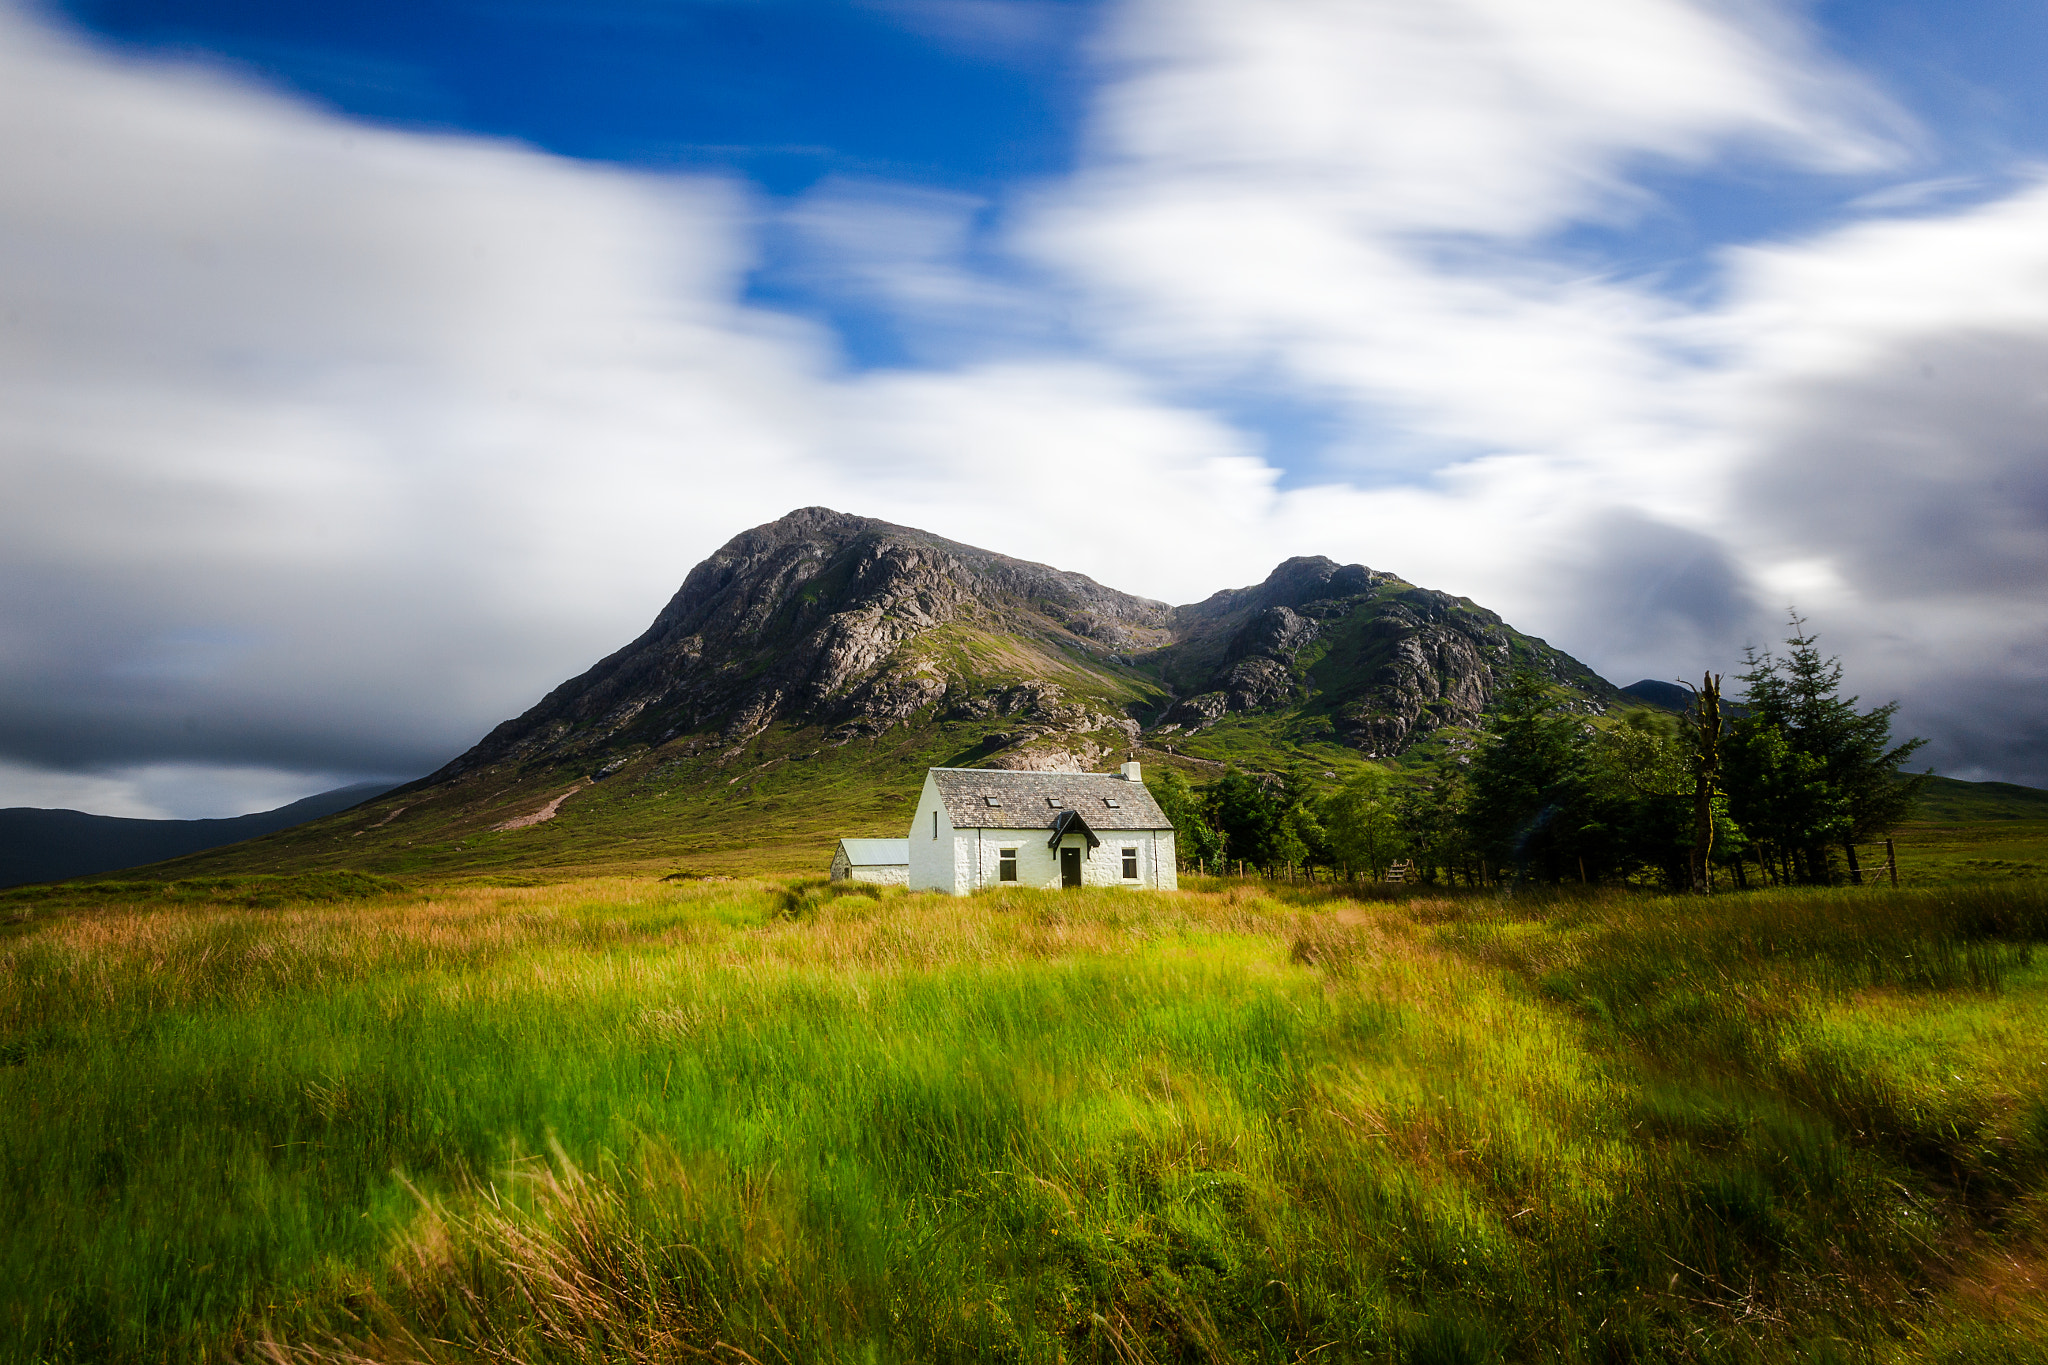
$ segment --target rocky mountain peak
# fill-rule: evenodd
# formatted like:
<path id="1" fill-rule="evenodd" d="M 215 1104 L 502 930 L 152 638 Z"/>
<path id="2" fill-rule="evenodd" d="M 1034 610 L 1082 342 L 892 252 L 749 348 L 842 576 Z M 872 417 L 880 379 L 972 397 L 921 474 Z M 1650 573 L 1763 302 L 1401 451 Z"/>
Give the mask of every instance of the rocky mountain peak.
<path id="1" fill-rule="evenodd" d="M 1258 586 L 1221 592 L 1175 613 L 1176 642 L 1159 656 L 1162 674 L 1182 695 L 1163 718 L 1165 728 L 1193 735 L 1231 715 L 1299 705 L 1322 713 L 1337 737 L 1372 756 L 1389 758 L 1443 728 L 1476 726 L 1508 671 L 1532 667 L 1586 696 L 1585 705 L 1597 710 L 1615 697 L 1614 689 L 1570 657 L 1508 628 L 1498 616 L 1462 598 L 1413 586 L 1392 575 L 1318 556 L 1284 561 Z"/>
<path id="2" fill-rule="evenodd" d="M 1379 582 L 1389 581 L 1390 575 L 1378 574 L 1362 565 L 1340 565 L 1324 556 L 1293 557 L 1279 564 L 1263 582 L 1252 587 L 1220 591 L 1199 603 L 1175 609 L 1175 620 L 1182 630 L 1200 630 L 1207 624 L 1279 607 L 1299 610 L 1314 602 L 1346 599 L 1369 591 Z"/>
<path id="3" fill-rule="evenodd" d="M 504 724 L 429 781 L 452 777 L 492 764 L 665 742 L 681 734 L 710 732 L 727 744 L 742 742 L 779 718 L 819 723 L 846 735 L 876 732 L 937 701 L 959 680 L 929 653 L 911 647 L 952 627 L 980 635 L 1023 637 L 1053 649 L 1103 654 L 1155 648 L 1169 639 L 1167 605 L 1117 592 L 1081 575 L 967 546 L 918 530 L 821 507 L 807 507 L 739 534 L 696 566 L 644 635 L 557 688 L 527 713 Z"/>
<path id="4" fill-rule="evenodd" d="M 739 534 L 696 566 L 643 635 L 556 690 L 427 781 L 446 781 L 508 763 L 588 764 L 593 773 L 672 742 L 730 753 L 774 723 L 816 727 L 830 744 L 883 733 L 905 720 L 988 722 L 983 761 L 992 766 L 1081 766 L 1137 741 L 1144 715 L 1168 731 L 1197 732 L 1231 714 L 1294 709 L 1316 726 L 1374 755 L 1392 755 L 1442 726 L 1475 724 L 1509 667 L 1538 666 L 1600 706 L 1613 690 L 1572 659 L 1513 631 L 1475 604 L 1321 556 L 1287 559 L 1262 582 L 1179 608 L 1112 590 L 1086 577 L 871 518 L 810 506 Z"/>

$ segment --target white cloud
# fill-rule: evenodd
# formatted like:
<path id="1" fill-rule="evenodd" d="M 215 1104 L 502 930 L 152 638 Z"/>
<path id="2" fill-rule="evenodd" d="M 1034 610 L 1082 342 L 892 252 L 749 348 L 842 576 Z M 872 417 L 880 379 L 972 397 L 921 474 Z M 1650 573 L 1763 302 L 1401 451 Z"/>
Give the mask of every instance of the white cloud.
<path id="1" fill-rule="evenodd" d="M 695 557 L 729 533 L 740 509 L 768 516 L 807 481 L 802 412 L 813 404 L 812 339 L 733 303 L 751 209 L 742 191 L 713 181 L 654 181 L 555 161 L 512 146 L 362 130 L 204 71 L 110 60 L 0 10 L 0 451 L 10 492 L 0 512 L 0 564 L 18 590 L 0 632 L 1 740 L 22 761 L 67 767 L 161 761 L 275 764 L 313 773 L 416 771 L 467 743 L 485 718 L 521 709 L 572 660 L 592 660 L 644 625 Z"/>
<path id="2" fill-rule="evenodd" d="M 1233 431 L 1152 399 L 1130 375 L 1066 361 L 859 379 L 834 374 L 827 338 L 738 301 L 757 208 L 732 184 L 611 174 L 501 144 L 358 129 L 208 71 L 109 59 L 0 9 L 0 129 L 9 129 L 0 194 L 0 450 L 10 495 L 0 507 L 0 564 L 17 591 L 0 618 L 0 789 L 132 812 L 165 808 L 137 785 L 136 770 L 175 771 L 197 792 L 205 764 L 256 802 L 355 776 L 423 771 L 639 631 L 695 561 L 739 529 L 812 501 L 977 533 L 1014 550 L 994 509 L 1022 482 L 1037 508 L 1051 499 L 1018 469 L 1053 448 L 1081 467 L 1116 462 L 1141 490 L 1161 477 L 1197 479 L 1178 499 L 1272 481 Z M 1050 560 L 1101 570 L 1082 545 L 1130 539 L 1127 508 L 1059 515 L 1033 548 Z M 292 775 L 300 789 L 274 793 L 245 779 L 251 766 Z"/>
<path id="3" fill-rule="evenodd" d="M 1798 602 L 1828 605 L 1836 644 L 1861 666 L 1857 685 L 1868 694 L 1906 697 L 1904 717 L 1938 739 L 1931 753 L 1946 769 L 2048 776 L 2048 608 L 2039 589 L 2048 576 L 2048 187 L 2037 182 L 1995 202 L 1943 215 L 1856 225 L 1803 243 L 1735 254 L 1731 303 L 1709 323 L 1726 337 L 1732 363 L 1717 392 L 1747 443 L 1735 470 L 1725 537 L 1749 558 L 1823 576 Z"/>
<path id="4" fill-rule="evenodd" d="M 97 772 L 58 771 L 0 760 L 0 801 L 13 806 L 76 810 L 122 818 L 160 820 L 216 819 L 272 810 L 303 797 L 347 785 L 355 775 L 284 770 L 269 766 L 238 766 L 207 763 L 133 765 Z"/>
<path id="5" fill-rule="evenodd" d="M 1746 573 L 1715 540 L 1732 496 L 1726 480 L 1745 440 L 1713 407 L 1724 338 L 1689 308 L 1557 252 L 1549 235 L 1575 223 L 1622 220 L 1646 205 L 1628 176 L 1642 164 L 1699 165 L 1737 153 L 1827 172 L 1869 171 L 1897 162 L 1908 122 L 1783 17 L 1682 3 L 1350 3 L 1132 3 L 1104 45 L 1117 81 L 1103 99 L 1090 161 L 1072 180 L 1048 187 L 1017 227 L 1020 246 L 1076 284 L 1078 317 L 1114 355 L 1187 384 L 1264 382 L 1339 411 L 1353 425 L 1402 433 L 1387 450 L 1352 442 L 1330 454 L 1367 487 L 1395 478 L 1410 489 L 1312 499 L 1356 517 L 1339 543 L 1376 563 L 1474 595 L 1622 670 L 1723 649 L 1749 609 Z M 1620 571 L 1637 583 L 1658 526 L 1694 568 L 1661 577 L 1729 600 L 1636 608 L 1607 588 Z"/>
<path id="6" fill-rule="evenodd" d="M 1934 178 L 1891 185 L 1855 197 L 1848 204 L 1849 209 L 1869 212 L 1916 209 L 1943 200 L 1967 194 L 1985 188 L 1984 178 L 1975 176 L 1955 176 Z"/>
<path id="7" fill-rule="evenodd" d="M 1726 13 L 1680 0 L 1582 0 L 1538 7 L 1495 0 L 1328 2 L 1320 0 L 1132 3 L 1106 52 L 1124 76 L 1103 100 L 1092 163 L 1073 181 L 1051 188 L 1021 234 L 1029 251 L 1084 284 L 1098 332 L 1126 355 L 1218 376 L 1259 368 L 1435 441 L 1436 459 L 1487 450 L 1628 454 L 1668 444 L 1676 426 L 1673 377 L 1686 369 L 1682 311 L 1636 286 L 1603 278 L 1545 248 L 1544 236 L 1571 223 L 1634 214 L 1645 202 L 1626 174 L 1648 160 L 1695 165 L 1740 147 L 1822 170 L 1873 170 L 1896 158 L 1898 118 L 1852 76 L 1831 66 L 1785 21 L 1736 24 Z"/>
<path id="8" fill-rule="evenodd" d="M 1077 283 L 1083 320 L 1114 355 L 1192 385 L 1253 377 L 1406 437 L 1395 449 L 1340 452 L 1366 482 L 1406 476 L 1413 489 L 1317 499 L 1357 518 L 1335 548 L 1478 597 L 1622 679 L 1728 661 L 1741 640 L 1774 641 L 1773 598 L 1794 591 L 1870 693 L 1919 695 L 1907 719 L 1954 732 L 1932 699 L 1995 677 L 2031 696 L 2044 620 L 2031 598 L 2048 567 L 2041 411 L 2048 324 L 2048 196 L 2030 187 L 1979 207 L 1883 219 L 1727 254 L 1719 304 L 1685 304 L 1558 249 L 1552 236 L 1572 224 L 1622 222 L 1648 205 L 1633 173 L 1762 157 L 1811 172 L 1869 174 L 1912 167 L 1921 135 L 1865 81 L 1830 60 L 1783 10 L 1682 3 L 1381 2 L 1138 0 L 1105 42 L 1118 81 L 1102 101 L 1090 163 L 1068 182 L 1048 187 L 1018 231 L 1025 250 Z M 1863 199 L 1866 212 L 1928 203 L 1969 186 L 1928 177 Z M 2044 709 L 2021 700 L 2004 708 L 2015 734 Z M 2012 766 L 2048 778 L 2047 742 Z M 1936 754 L 1955 764 L 1982 750 L 1944 743 Z"/>
<path id="9" fill-rule="evenodd" d="M 1867 171 L 1895 161 L 1904 123 L 1783 18 L 1675 1 L 1140 1 L 1104 39 L 1109 71 L 1088 164 L 985 232 L 981 204 L 903 187 L 836 184 L 777 216 L 730 182 L 610 173 L 503 144 L 365 130 L 205 71 L 111 59 L 0 8 L 0 565 L 17 590 L 0 618 L 0 800 L 170 810 L 172 788 L 271 804 L 359 774 L 419 772 L 641 630 L 694 562 L 738 529 L 812 502 L 900 521 L 1178 602 L 1260 578 L 1285 555 L 1329 553 L 1472 596 L 1626 681 L 1719 663 L 1770 623 L 1768 594 L 1835 574 L 1826 631 L 1882 693 L 1938 681 L 1916 650 L 1963 663 L 1955 697 L 2042 676 L 2041 624 L 2013 589 L 2041 566 L 2029 452 L 2047 234 L 2037 191 L 1951 215 L 1888 220 L 1732 256 L 1725 303 L 1703 312 L 1556 256 L 1547 234 L 1640 210 L 1633 169 L 1763 154 L 1816 172 Z M 827 335 L 737 300 L 769 221 L 805 242 L 797 270 L 890 310 L 921 339 L 919 369 L 845 375 Z M 1351 444 L 1336 475 L 1292 487 L 1256 439 L 1190 393 L 1251 384 L 1406 436 L 1397 458 Z M 1927 706 L 1967 765 L 1981 709 Z M 979 257 L 1008 243 L 1028 260 L 992 275 Z M 1093 347 L 1060 349 L 1070 320 Z"/>
<path id="10" fill-rule="evenodd" d="M 1320 201 L 1352 223 L 1384 229 L 1524 236 L 1641 199 L 1622 174 L 1646 157 L 1694 163 L 1743 143 L 1821 170 L 1867 170 L 1889 165 L 1898 154 L 1888 134 L 1906 123 L 1854 75 L 1826 58 L 1782 11 L 1665 0 L 1429 0 L 1133 0 L 1104 41 L 1103 56 L 1122 74 L 1103 102 L 1097 130 L 1098 165 L 1144 178 L 1216 179 Z"/>

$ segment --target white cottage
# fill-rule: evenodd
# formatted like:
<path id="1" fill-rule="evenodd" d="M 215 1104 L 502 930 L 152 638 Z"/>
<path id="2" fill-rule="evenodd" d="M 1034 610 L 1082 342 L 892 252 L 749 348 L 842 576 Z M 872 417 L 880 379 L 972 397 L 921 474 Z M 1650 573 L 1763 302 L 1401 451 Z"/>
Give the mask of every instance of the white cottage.
<path id="1" fill-rule="evenodd" d="M 908 888 L 961 894 L 1004 885 L 1045 888 L 1116 886 L 1151 889 L 1178 889 L 1173 827 L 1140 779 L 1140 764 L 1130 761 L 1117 773 L 1070 773 L 930 768 L 908 839 Z"/>
<path id="2" fill-rule="evenodd" d="M 903 886 L 908 880 L 908 840 L 881 838 L 842 838 L 839 842 L 830 867 L 831 881 L 858 881 Z"/>

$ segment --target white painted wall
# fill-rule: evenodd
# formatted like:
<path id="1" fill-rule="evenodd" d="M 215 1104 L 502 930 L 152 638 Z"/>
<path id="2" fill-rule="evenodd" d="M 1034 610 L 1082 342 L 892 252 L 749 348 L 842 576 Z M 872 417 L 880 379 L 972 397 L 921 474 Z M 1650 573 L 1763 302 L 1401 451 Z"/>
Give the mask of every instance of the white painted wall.
<path id="1" fill-rule="evenodd" d="M 908 884 L 909 870 L 906 865 L 848 865 L 841 855 L 835 858 L 831 875 L 832 881 L 850 881 L 902 886 Z"/>
<path id="2" fill-rule="evenodd" d="M 1057 856 L 1047 845 L 1049 830 L 979 830 L 970 832 L 976 841 L 977 885 L 991 888 L 1007 885 L 999 881 L 1000 851 L 1004 848 L 1016 848 L 1018 852 L 1018 887 L 1059 889 L 1060 879 Z"/>
<path id="3" fill-rule="evenodd" d="M 971 888 L 971 882 L 962 879 L 962 864 L 966 862 L 936 783 L 928 773 L 909 831 L 909 861 L 907 885 L 912 891 L 927 890 L 959 895 Z"/>
<path id="4" fill-rule="evenodd" d="M 908 878 L 908 867 L 906 862 L 872 860 L 880 853 L 895 854 L 897 849 L 877 849 L 876 844 L 889 844 L 896 841 L 863 839 L 840 841 L 835 847 L 829 870 L 830 879 L 835 882 L 851 880 L 881 885 L 906 885 Z M 855 856 L 871 861 L 855 862 Z M 853 851 L 849 851 L 849 844 L 857 845 Z M 901 855 L 907 857 L 907 847 Z"/>
<path id="5" fill-rule="evenodd" d="M 1018 880 L 1014 885 L 1027 888 L 1060 889 L 1061 883 L 1058 853 L 1047 845 L 1050 829 L 1022 830 L 955 829 L 933 778 L 928 775 L 910 826 L 907 883 L 909 889 L 965 894 L 977 889 L 998 887 L 1000 849 L 1010 846 L 1018 850 Z M 1103 843 L 1082 860 L 1083 885 L 1177 890 L 1173 832 L 1169 831 L 1097 831 Z M 1132 881 L 1122 877 L 1122 848 L 1137 848 L 1140 874 Z M 1063 843 L 1085 847 L 1086 840 L 1078 834 L 1067 836 Z"/>
<path id="6" fill-rule="evenodd" d="M 963 854 L 959 860 L 962 889 L 999 888 L 1000 851 L 1004 848 L 1018 849 L 1018 887 L 1058 890 L 1061 886 L 1058 852 L 1048 846 L 1049 830 L 960 830 L 956 837 Z M 1082 860 L 1084 886 L 1116 886 L 1149 889 L 1178 889 L 1171 831 L 1097 831 L 1103 843 Z M 1122 877 L 1122 848 L 1135 847 L 1139 855 L 1139 877 L 1129 882 Z M 1062 841 L 1065 846 L 1085 847 L 1085 838 L 1071 834 Z"/>

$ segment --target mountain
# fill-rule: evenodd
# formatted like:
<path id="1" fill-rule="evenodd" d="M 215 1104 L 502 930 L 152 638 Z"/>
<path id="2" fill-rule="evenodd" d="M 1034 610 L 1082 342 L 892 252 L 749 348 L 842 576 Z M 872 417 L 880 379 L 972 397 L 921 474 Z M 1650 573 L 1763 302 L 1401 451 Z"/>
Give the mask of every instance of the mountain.
<path id="1" fill-rule="evenodd" d="M 101 816 L 66 809 L 0 808 L 0 887 L 62 879 L 127 868 L 236 843 L 343 811 L 391 790 L 392 784 L 372 782 L 352 785 L 311 796 L 273 810 L 229 818 L 193 820 L 150 820 Z"/>
<path id="2" fill-rule="evenodd" d="M 1643 679 L 1619 690 L 1623 703 L 1634 703 L 1682 715 L 1691 711 L 1695 703 L 1695 694 L 1692 688 L 1683 684 L 1652 679 Z M 1724 695 L 1720 703 L 1720 712 L 1724 720 L 1731 722 L 1745 717 L 1750 713 L 1747 706 Z"/>
<path id="3" fill-rule="evenodd" d="M 643 635 L 553 691 L 440 770 L 349 814 L 182 865 L 256 871 L 344 865 L 385 872 L 663 866 L 820 865 L 834 835 L 897 835 L 927 766 L 1096 769 L 1130 756 L 1207 775 L 1229 761 L 1266 769 L 1300 765 L 1337 778 L 1371 760 L 1418 763 L 1459 751 L 1510 669 L 1535 669 L 1556 682 L 1563 704 L 1591 716 L 1620 700 L 1617 691 L 1581 664 L 1468 600 L 1418 587 L 1388 573 L 1320 558 L 1288 559 L 1263 582 L 1179 607 L 1118 592 L 1085 577 L 885 522 L 811 507 L 740 534 L 697 566 Z"/>
<path id="4" fill-rule="evenodd" d="M 1565 690 L 1566 708 L 1596 715 L 1619 698 L 1614 688 L 1571 657 L 1506 626 L 1500 617 L 1464 599 L 1414 586 L 1392 575 L 1316 557 L 1289 559 L 1257 587 L 1223 591 L 1198 604 L 1174 609 L 1169 624 L 1175 641 L 1145 660 L 1166 684 L 1184 695 L 1165 716 L 1158 734 L 1184 726 L 1191 735 L 1234 715 L 1294 709 L 1340 742 L 1372 758 L 1394 758 L 1443 729 L 1475 726 L 1507 670 L 1536 670 Z"/>
<path id="5" fill-rule="evenodd" d="M 553 692 L 419 785 L 432 786 L 512 765 L 587 761 L 630 754 L 687 736 L 692 751 L 741 745 L 777 722 L 817 725 L 831 744 L 878 735 L 937 703 L 971 718 L 1017 717 L 1024 734 L 1114 732 L 1122 743 L 1137 738 L 1126 708 L 1142 701 L 1149 685 L 1128 666 L 1128 657 L 1169 643 L 1172 608 L 1103 587 L 1086 578 L 874 520 L 809 507 L 740 535 L 694 569 L 645 634 Z M 1051 766 L 1059 756 L 1036 752 L 1011 755 L 1011 766 Z"/>
<path id="6" fill-rule="evenodd" d="M 1305 557 L 1283 562 L 1264 583 L 1177 608 L 1107 589 L 1089 579 L 874 520 L 811 507 L 742 534 L 697 567 L 644 635 L 553 693 L 419 785 L 428 787 L 511 765 L 603 759 L 616 765 L 688 734 L 690 749 L 733 748 L 776 724 L 817 725 L 831 744 L 878 735 L 930 708 L 947 718 L 991 722 L 985 766 L 1039 768 L 1091 763 L 1139 742 L 1142 730 L 1193 735 L 1234 715 L 1305 711 L 1342 743 L 1372 757 L 1392 757 L 1439 728 L 1476 722 L 1506 667 L 1535 667 L 1566 687 L 1589 714 L 1619 695 L 1587 668 L 1471 603 L 1358 566 Z"/>
<path id="7" fill-rule="evenodd" d="M 1626 697 L 1659 709 L 1682 713 L 1690 709 L 1694 699 L 1692 692 L 1680 684 L 1652 679 L 1642 679 L 1619 690 Z"/>

